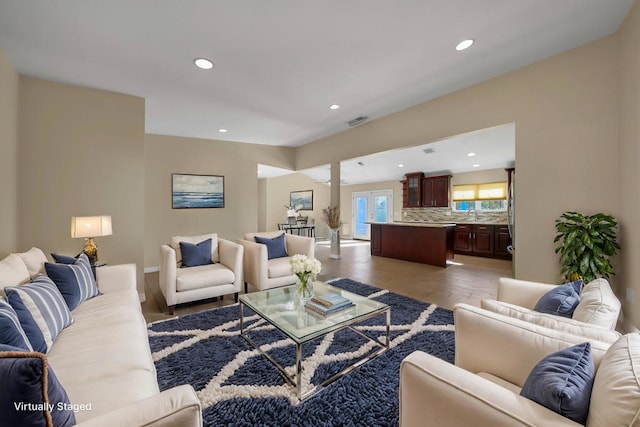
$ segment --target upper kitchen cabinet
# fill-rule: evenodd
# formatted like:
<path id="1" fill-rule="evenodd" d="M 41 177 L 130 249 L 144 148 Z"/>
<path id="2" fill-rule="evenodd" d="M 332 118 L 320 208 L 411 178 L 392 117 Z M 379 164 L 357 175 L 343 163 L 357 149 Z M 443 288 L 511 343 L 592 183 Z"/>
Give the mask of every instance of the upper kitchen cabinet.
<path id="1" fill-rule="evenodd" d="M 420 207 L 422 204 L 422 186 L 424 175 L 422 172 L 418 172 L 405 175 L 406 179 L 402 181 L 403 187 L 403 208 L 414 207 Z"/>
<path id="2" fill-rule="evenodd" d="M 426 177 L 422 179 L 422 195 L 421 206 L 426 207 L 449 207 L 450 199 L 450 175 L 443 175 L 445 176 Z"/>

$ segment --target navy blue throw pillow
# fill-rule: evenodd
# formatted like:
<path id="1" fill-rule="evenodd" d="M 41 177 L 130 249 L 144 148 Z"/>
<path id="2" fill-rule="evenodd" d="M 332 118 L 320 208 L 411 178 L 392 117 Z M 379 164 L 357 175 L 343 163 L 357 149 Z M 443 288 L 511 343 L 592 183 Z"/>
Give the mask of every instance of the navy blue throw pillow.
<path id="1" fill-rule="evenodd" d="M 583 283 L 581 279 L 576 281 L 560 285 L 550 291 L 541 297 L 535 305 L 534 310 L 543 313 L 553 314 L 564 317 L 571 318 L 580 300 L 580 293 Z"/>
<path id="2" fill-rule="evenodd" d="M 59 254 L 55 253 L 51 253 L 52 258 L 53 258 L 56 263 L 67 264 L 73 264 L 76 262 L 77 258 L 69 256 Z"/>
<path id="3" fill-rule="evenodd" d="M 59 290 L 68 306 L 69 310 L 74 310 L 81 302 L 99 295 L 96 283 L 88 257 L 83 252 L 72 264 L 59 263 L 55 264 L 45 262 L 45 270 L 47 274 L 53 281 Z"/>
<path id="4" fill-rule="evenodd" d="M 263 244 L 267 246 L 268 259 L 280 258 L 288 256 L 285 245 L 285 237 L 284 233 L 274 238 L 271 238 L 255 236 L 255 241 L 258 243 Z"/>
<path id="5" fill-rule="evenodd" d="M 0 298 L 0 344 L 8 345 L 19 348 L 25 351 L 34 351 L 27 336 L 20 323 L 17 313 L 6 300 Z"/>
<path id="6" fill-rule="evenodd" d="M 67 394 L 58 380 L 43 354 L 35 352 L 26 352 L 12 346 L 0 345 L 0 378 L 3 378 L 3 385 L 0 389 L 0 414 L 2 414 L 2 425 L 17 427 L 26 427 L 54 425 L 63 427 L 76 425 L 76 420 Z"/>
<path id="7" fill-rule="evenodd" d="M 179 242 L 180 248 L 182 255 L 182 263 L 181 267 L 191 267 L 203 265 L 207 265 L 212 263 L 212 239 L 210 238 L 196 244 L 189 243 L 184 241 Z"/>
<path id="8" fill-rule="evenodd" d="M 530 373 L 523 386 L 520 394 L 525 397 L 551 410 L 585 426 L 589 410 L 590 400 L 595 374 L 595 368 L 591 353 L 590 344 L 586 342 L 549 355 L 540 361 Z"/>

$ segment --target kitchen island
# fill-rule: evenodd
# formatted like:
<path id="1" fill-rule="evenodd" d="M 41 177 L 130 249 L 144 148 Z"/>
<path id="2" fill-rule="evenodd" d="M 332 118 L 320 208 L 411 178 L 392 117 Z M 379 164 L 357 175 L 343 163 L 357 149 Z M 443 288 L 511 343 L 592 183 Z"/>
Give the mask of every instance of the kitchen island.
<path id="1" fill-rule="evenodd" d="M 451 223 L 396 222 L 390 223 L 379 223 L 371 222 L 371 255 L 398 259 L 443 267 L 447 267 L 447 261 L 452 261 L 454 256 L 454 236 L 455 224 Z"/>

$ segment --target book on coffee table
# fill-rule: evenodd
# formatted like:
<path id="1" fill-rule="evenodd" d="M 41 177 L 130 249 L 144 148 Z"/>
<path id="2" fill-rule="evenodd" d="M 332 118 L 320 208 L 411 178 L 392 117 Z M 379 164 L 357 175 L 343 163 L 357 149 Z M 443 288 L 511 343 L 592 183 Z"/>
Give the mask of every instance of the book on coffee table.
<path id="1" fill-rule="evenodd" d="M 352 301 L 345 298 L 346 302 L 341 302 L 330 307 L 325 305 L 319 304 L 312 299 L 306 302 L 304 306 L 309 310 L 327 317 L 330 314 L 336 313 L 351 307 L 353 307 L 356 305 Z"/>
<path id="2" fill-rule="evenodd" d="M 328 308 L 339 307 L 339 306 L 348 305 L 352 301 L 338 294 L 333 292 L 328 293 L 314 296 L 311 300 L 312 301 Z"/>

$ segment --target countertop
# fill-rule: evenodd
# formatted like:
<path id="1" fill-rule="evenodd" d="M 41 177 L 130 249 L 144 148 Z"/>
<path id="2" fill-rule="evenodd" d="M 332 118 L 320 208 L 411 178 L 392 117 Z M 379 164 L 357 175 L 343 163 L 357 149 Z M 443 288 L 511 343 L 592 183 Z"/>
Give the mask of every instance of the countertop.
<path id="1" fill-rule="evenodd" d="M 405 226 L 418 227 L 439 228 L 454 227 L 457 225 L 454 223 L 440 223 L 432 222 L 434 223 L 426 222 L 391 222 L 387 223 L 375 222 L 364 222 L 367 224 L 374 224 L 392 226 Z"/>

